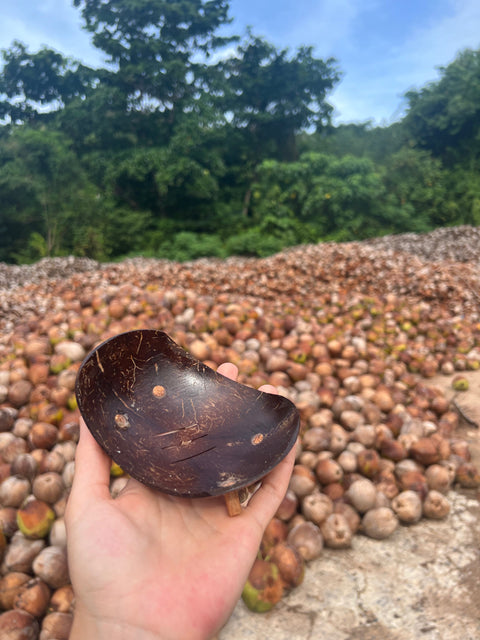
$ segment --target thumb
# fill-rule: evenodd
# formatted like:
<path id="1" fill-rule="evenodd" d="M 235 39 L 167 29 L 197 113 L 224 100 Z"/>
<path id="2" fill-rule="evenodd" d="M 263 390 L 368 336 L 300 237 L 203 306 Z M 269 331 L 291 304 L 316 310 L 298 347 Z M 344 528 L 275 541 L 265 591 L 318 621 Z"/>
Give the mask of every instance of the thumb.
<path id="1" fill-rule="evenodd" d="M 96 499 L 108 499 L 110 495 L 109 485 L 111 461 L 95 440 L 86 425 L 82 417 L 80 420 L 80 439 L 76 449 L 74 478 L 71 491 L 67 502 L 77 509 L 81 509 L 88 503 Z"/>

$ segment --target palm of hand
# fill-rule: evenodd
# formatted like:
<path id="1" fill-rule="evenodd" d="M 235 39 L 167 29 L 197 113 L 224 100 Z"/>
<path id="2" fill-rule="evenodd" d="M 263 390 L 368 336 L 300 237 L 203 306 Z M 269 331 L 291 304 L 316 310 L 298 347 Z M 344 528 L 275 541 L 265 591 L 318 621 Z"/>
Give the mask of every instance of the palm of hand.
<path id="1" fill-rule="evenodd" d="M 223 500 L 187 500 L 158 495 L 132 481 L 126 491 L 114 501 L 97 506 L 78 526 L 71 544 L 75 547 L 76 537 L 89 541 L 87 545 L 79 541 L 80 553 L 74 556 L 71 568 L 73 582 L 85 564 L 95 567 L 95 573 L 79 579 L 83 584 L 82 592 L 89 594 L 89 605 L 96 615 L 136 625 L 154 633 L 160 616 L 165 624 L 169 618 L 170 634 L 165 636 L 175 638 L 192 637 L 191 630 L 198 628 L 199 637 L 208 637 L 224 622 L 225 610 L 229 613 L 237 600 L 258 546 L 262 528 L 259 522 L 252 531 L 250 521 L 243 523 L 233 522 L 226 514 Z"/>
<path id="2" fill-rule="evenodd" d="M 68 536 L 70 573 L 77 597 L 76 618 L 88 617 L 102 622 L 112 628 L 135 629 L 134 638 L 181 639 L 207 639 L 226 622 L 238 599 L 259 546 L 263 530 L 273 516 L 285 492 L 293 463 L 293 452 L 265 478 L 260 489 L 240 516 L 228 517 L 223 498 L 189 500 L 166 495 L 149 489 L 131 478 L 116 500 L 110 497 L 108 486 L 110 462 L 83 423 L 77 454 L 75 481 L 67 508 L 66 519 Z M 224 374 L 234 376 L 232 369 L 224 368 Z"/>

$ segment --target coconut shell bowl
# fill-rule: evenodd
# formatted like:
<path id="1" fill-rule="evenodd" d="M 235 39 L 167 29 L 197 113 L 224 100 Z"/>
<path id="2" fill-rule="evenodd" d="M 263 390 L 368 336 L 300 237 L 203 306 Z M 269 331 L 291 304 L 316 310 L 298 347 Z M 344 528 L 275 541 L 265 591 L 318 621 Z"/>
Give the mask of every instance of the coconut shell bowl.
<path id="1" fill-rule="evenodd" d="M 226 378 L 193 357 L 161 330 L 135 330 L 120 334 L 103 342 L 88 354 L 79 370 L 76 383 L 76 397 L 81 414 L 94 437 L 102 448 L 125 472 L 145 485 L 168 494 L 190 498 L 225 495 L 229 515 L 241 513 L 239 491 L 258 482 L 285 457 L 295 443 L 299 429 L 299 414 L 294 404 L 284 397 L 259 391 Z"/>

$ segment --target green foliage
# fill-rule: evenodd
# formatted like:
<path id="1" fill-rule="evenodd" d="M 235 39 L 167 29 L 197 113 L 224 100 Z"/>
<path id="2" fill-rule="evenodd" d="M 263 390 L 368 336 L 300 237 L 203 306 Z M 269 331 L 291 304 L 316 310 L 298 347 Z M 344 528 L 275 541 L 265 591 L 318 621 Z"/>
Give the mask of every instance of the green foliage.
<path id="1" fill-rule="evenodd" d="M 213 232 L 216 227 L 215 205 L 219 191 L 217 175 L 222 172 L 222 161 L 214 154 L 202 153 L 200 148 L 193 148 L 189 154 L 188 149 L 193 146 L 183 135 L 174 137 L 169 145 L 155 148 L 139 148 L 131 152 L 118 154 L 115 163 L 110 164 L 104 175 L 104 185 L 112 200 L 119 206 L 132 209 L 150 211 L 153 220 L 169 219 L 178 222 L 181 226 L 200 232 Z M 196 135 L 199 147 L 201 142 Z"/>
<path id="2" fill-rule="evenodd" d="M 10 49 L 2 50 L 3 70 L 0 79 L 0 94 L 6 97 L 0 104 L 0 119 L 8 119 L 15 124 L 40 118 L 48 119 L 51 111 L 62 107 L 78 97 L 83 99 L 92 90 L 96 76 L 93 70 L 71 59 L 63 57 L 60 53 L 44 47 L 34 54 L 30 54 L 21 42 L 14 41 Z M 47 113 L 45 107 L 49 107 Z"/>
<path id="3" fill-rule="evenodd" d="M 449 66 L 440 68 L 441 77 L 438 82 L 428 84 L 419 91 L 411 91 L 406 94 L 409 103 L 409 107 L 404 124 L 413 141 L 422 148 L 430 150 L 435 157 L 439 157 L 449 166 L 460 161 L 464 164 L 469 161 L 471 169 L 474 163 L 480 161 L 480 52 L 466 49 Z"/>
<path id="4" fill-rule="evenodd" d="M 313 47 L 300 47 L 294 56 L 290 56 L 287 49 L 278 51 L 274 46 L 249 32 L 246 41 L 239 45 L 234 56 L 220 62 L 215 67 L 220 71 L 221 85 L 219 89 L 223 111 L 230 113 L 232 127 L 242 132 L 245 138 L 247 155 L 256 159 L 268 157 L 291 160 L 296 157 L 295 134 L 307 127 L 320 128 L 330 121 L 332 108 L 326 101 L 326 95 L 339 80 L 334 58 L 323 61 L 313 56 Z"/>
<path id="5" fill-rule="evenodd" d="M 26 262 L 45 256 L 75 254 L 104 259 L 143 254 L 184 261 L 210 256 L 222 257 L 232 254 L 266 256 L 292 245 L 326 240 L 345 241 L 404 231 L 425 231 L 441 225 L 480 224 L 480 51 L 466 51 L 441 72 L 440 81 L 406 94 L 408 107 L 405 119 L 389 127 L 372 127 L 370 123 L 332 127 L 328 95 L 341 77 L 334 60 L 314 58 L 312 47 L 302 47 L 293 52 L 278 48 L 249 31 L 243 40 L 218 35 L 229 21 L 227 0 L 74 0 L 94 43 L 109 58 L 106 67 L 93 70 L 46 47 L 33 54 L 17 40 L 3 52 L 0 89 L 0 260 Z M 230 41 L 239 41 L 234 55 L 210 63 L 210 55 Z"/>
<path id="6" fill-rule="evenodd" d="M 451 171 L 445 172 L 445 184 L 448 197 L 445 204 L 447 208 L 449 224 L 465 224 L 477 226 L 480 225 L 480 172 L 474 170 L 466 169 L 461 165 L 457 165 Z"/>
<path id="7" fill-rule="evenodd" d="M 221 240 L 217 235 L 211 234 L 206 234 L 183 231 L 174 235 L 171 240 L 167 240 L 161 243 L 156 253 L 156 257 L 183 262 L 204 257 L 215 257 L 222 258 L 226 255 L 224 246 Z"/>
<path id="8" fill-rule="evenodd" d="M 319 132 L 312 134 L 305 133 L 300 136 L 298 145 L 301 152 L 313 151 L 341 157 L 347 155 L 353 155 L 357 157 L 366 156 L 378 164 L 383 164 L 389 156 L 399 150 L 406 143 L 406 134 L 399 122 L 387 127 L 372 127 L 370 121 L 362 124 L 342 124 L 336 127 L 330 126 Z"/>
<path id="9" fill-rule="evenodd" d="M 443 226 L 453 223 L 449 215 L 447 203 L 448 199 L 445 180 L 445 173 L 439 160 L 432 158 L 430 153 L 412 148 L 404 147 L 388 159 L 384 171 L 384 180 L 389 196 L 389 203 L 395 213 L 398 221 L 402 221 L 406 230 L 421 232 L 427 231 L 437 226 Z"/>
<path id="10" fill-rule="evenodd" d="M 118 206 L 106 197 L 101 204 L 100 222 L 101 240 L 104 253 L 108 256 L 115 257 L 121 255 L 127 255 L 140 252 L 145 245 L 145 240 L 148 235 L 148 230 L 151 223 L 151 215 L 149 211 L 141 210 L 134 210 L 128 207 L 124 207 Z"/>
<path id="11" fill-rule="evenodd" d="M 28 238 L 26 247 L 21 249 L 18 253 L 14 253 L 13 256 L 18 263 L 31 263 L 48 256 L 48 249 L 46 239 L 41 234 L 36 231 L 33 231 Z"/>
<path id="12" fill-rule="evenodd" d="M 87 230 L 96 226 L 97 200 L 92 186 L 86 178 L 76 157 L 69 148 L 68 141 L 59 134 L 45 130 L 37 130 L 22 127 L 13 131 L 0 145 L 0 200 L 2 204 L 0 215 L 2 231 L 0 242 L 0 259 L 7 260 L 15 255 L 27 260 L 50 255 L 60 255 L 70 252 L 82 255 L 95 247 L 84 247 L 82 237 Z"/>
<path id="13" fill-rule="evenodd" d="M 94 93 L 85 99 L 79 98 L 73 101 L 64 109 L 59 112 L 52 125 L 70 139 L 76 152 L 82 157 L 97 153 L 97 160 L 101 160 L 102 164 L 106 161 L 110 164 L 113 154 L 133 148 L 138 144 L 144 129 L 137 126 L 136 114 L 129 113 L 127 97 L 122 91 L 106 82 L 97 87 Z"/>
<path id="14" fill-rule="evenodd" d="M 153 109 L 176 111 L 202 88 L 201 78 L 197 76 L 197 63 L 192 60 L 194 52 L 201 51 L 206 56 L 220 46 L 225 45 L 230 39 L 220 37 L 215 33 L 221 26 L 229 22 L 228 13 L 228 3 L 224 0 L 210 0 L 206 2 L 199 0 L 116 0 L 112 3 L 101 0 L 74 0 L 74 5 L 80 8 L 86 29 L 91 32 L 93 45 L 106 53 L 109 61 L 117 70 L 114 79 L 116 85 L 123 90 L 128 97 L 131 109 L 143 111 Z"/>
<path id="15" fill-rule="evenodd" d="M 259 227 L 253 227 L 235 235 L 229 237 L 226 243 L 226 247 L 228 255 L 240 255 L 250 257 L 265 257 L 273 254 L 286 247 L 281 238 L 263 235 Z"/>
<path id="16" fill-rule="evenodd" d="M 381 200 L 384 196 L 384 187 L 372 161 L 352 156 L 345 156 L 341 158 L 312 152 L 302 155 L 297 163 L 279 163 L 275 161 L 264 162 L 258 169 L 259 180 L 254 187 L 254 203 L 253 207 L 255 218 L 260 219 L 275 212 L 280 217 L 295 219 L 309 226 L 318 239 L 328 237 L 341 229 L 345 239 L 362 238 L 376 232 L 385 221 L 381 206 Z"/>

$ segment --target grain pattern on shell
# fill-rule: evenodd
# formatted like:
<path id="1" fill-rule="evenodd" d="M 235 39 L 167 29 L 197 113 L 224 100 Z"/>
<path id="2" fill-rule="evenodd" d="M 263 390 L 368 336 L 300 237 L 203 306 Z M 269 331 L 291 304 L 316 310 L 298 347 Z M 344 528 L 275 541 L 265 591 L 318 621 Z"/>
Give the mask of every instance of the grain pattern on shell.
<path id="1" fill-rule="evenodd" d="M 134 478 L 147 485 L 171 494 L 192 497 L 215 496 L 245 487 L 263 477 L 285 456 L 295 443 L 299 427 L 299 416 L 294 404 L 284 397 L 261 392 L 225 378 L 194 358 L 161 331 L 151 330 L 137 330 L 124 333 L 105 341 L 87 356 L 78 373 L 76 388 L 78 405 L 88 427 L 97 441 L 110 457 Z"/>

